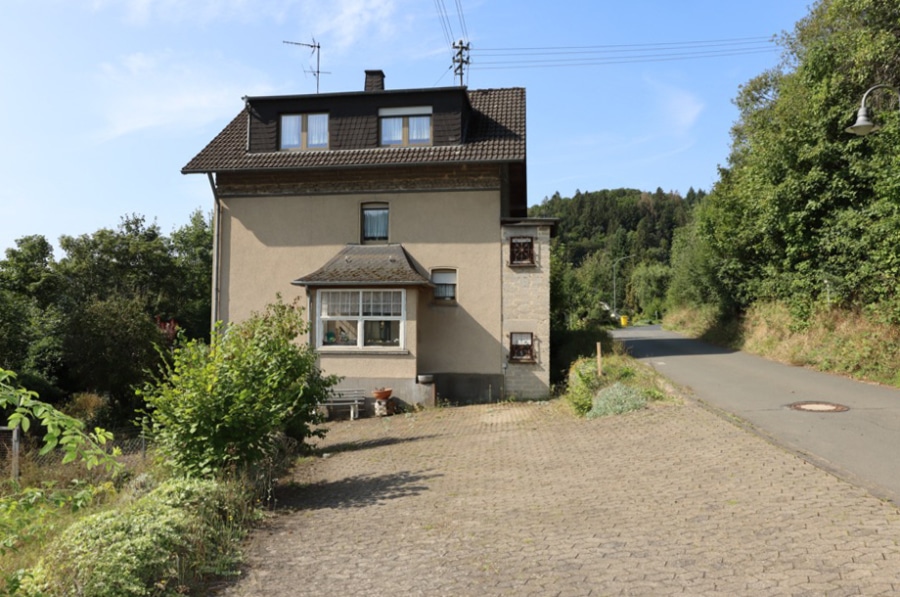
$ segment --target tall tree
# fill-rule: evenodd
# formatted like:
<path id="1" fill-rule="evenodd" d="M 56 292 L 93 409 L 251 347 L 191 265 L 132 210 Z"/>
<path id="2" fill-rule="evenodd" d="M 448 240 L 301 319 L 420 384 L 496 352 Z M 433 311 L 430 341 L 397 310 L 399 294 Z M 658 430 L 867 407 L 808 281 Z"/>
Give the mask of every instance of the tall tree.
<path id="1" fill-rule="evenodd" d="M 727 167 L 698 212 L 698 233 L 703 236 L 720 283 L 738 310 L 758 300 L 784 300 L 798 307 L 811 304 L 826 290 L 823 280 L 845 280 L 838 289 L 831 285 L 829 292 L 847 307 L 887 303 L 894 319 L 900 321 L 900 306 L 893 291 L 900 285 L 898 228 L 900 200 L 900 132 L 896 109 L 882 109 L 898 98 L 890 92 L 874 94 L 871 107 L 886 126 L 879 134 L 859 140 L 844 132 L 864 91 L 876 83 L 898 83 L 894 78 L 900 70 L 900 5 L 894 0 L 819 0 L 790 35 L 784 35 L 785 58 L 781 67 L 761 74 L 742 87 L 735 101 L 741 115 L 732 132 L 732 148 Z"/>

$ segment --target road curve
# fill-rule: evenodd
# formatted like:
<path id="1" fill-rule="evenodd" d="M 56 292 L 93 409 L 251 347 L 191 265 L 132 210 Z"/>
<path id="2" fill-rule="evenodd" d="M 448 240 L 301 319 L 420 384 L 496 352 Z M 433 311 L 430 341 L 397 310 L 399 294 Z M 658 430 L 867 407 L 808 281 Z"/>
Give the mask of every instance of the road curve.
<path id="1" fill-rule="evenodd" d="M 696 399 L 714 408 L 735 415 L 769 438 L 816 464 L 849 481 L 866 488 L 875 495 L 900 505 L 900 390 L 854 381 L 846 378 L 782 364 L 749 354 L 717 347 L 653 326 L 623 328 L 613 332 L 614 337 L 623 343 L 635 358 L 648 364 L 667 378 L 688 390 Z M 848 410 L 841 412 L 811 412 L 792 409 L 791 405 L 799 402 L 822 402 L 846 406 Z"/>

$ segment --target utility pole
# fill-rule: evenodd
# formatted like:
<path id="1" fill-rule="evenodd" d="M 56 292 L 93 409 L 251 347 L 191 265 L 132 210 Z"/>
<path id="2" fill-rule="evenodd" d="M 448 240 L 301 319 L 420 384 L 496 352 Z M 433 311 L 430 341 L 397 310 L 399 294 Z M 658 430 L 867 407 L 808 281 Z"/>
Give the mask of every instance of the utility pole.
<path id="1" fill-rule="evenodd" d="M 464 86 L 464 73 L 465 69 L 470 63 L 469 57 L 470 45 L 469 43 L 464 43 L 461 39 L 451 46 L 457 51 L 453 58 L 454 70 L 454 74 L 459 77 L 459 85 Z"/>

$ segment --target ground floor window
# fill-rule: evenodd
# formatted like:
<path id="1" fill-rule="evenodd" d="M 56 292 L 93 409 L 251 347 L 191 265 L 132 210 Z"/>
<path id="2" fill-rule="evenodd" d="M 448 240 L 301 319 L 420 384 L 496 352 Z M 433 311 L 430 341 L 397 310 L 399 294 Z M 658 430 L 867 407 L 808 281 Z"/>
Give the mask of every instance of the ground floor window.
<path id="1" fill-rule="evenodd" d="M 510 334 L 510 355 L 509 360 L 512 362 L 520 362 L 531 363 L 535 362 L 534 338 L 532 333 L 514 332 Z"/>
<path id="2" fill-rule="evenodd" d="M 342 347 L 359 349 L 381 347 L 405 348 L 405 290 L 323 290 L 318 292 L 318 326 L 317 347 Z"/>

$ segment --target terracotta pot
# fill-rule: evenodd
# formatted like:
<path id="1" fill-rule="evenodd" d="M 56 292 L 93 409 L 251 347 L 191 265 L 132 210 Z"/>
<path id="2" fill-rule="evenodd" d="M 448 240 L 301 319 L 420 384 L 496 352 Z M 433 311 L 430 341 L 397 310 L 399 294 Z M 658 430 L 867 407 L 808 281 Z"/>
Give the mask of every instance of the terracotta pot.
<path id="1" fill-rule="evenodd" d="M 377 400 L 384 400 L 390 397 L 392 392 L 392 388 L 386 388 L 384 389 L 374 390 L 371 395 Z"/>

